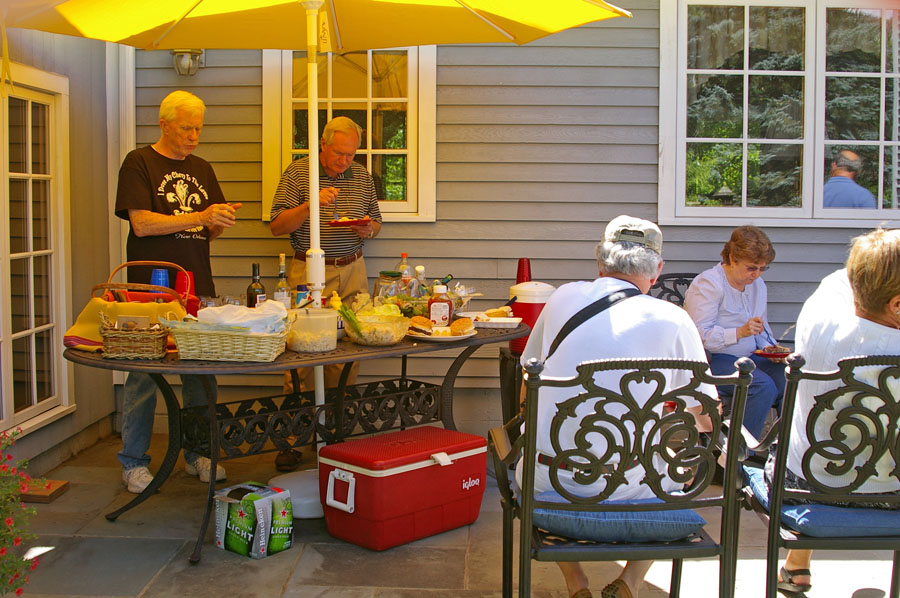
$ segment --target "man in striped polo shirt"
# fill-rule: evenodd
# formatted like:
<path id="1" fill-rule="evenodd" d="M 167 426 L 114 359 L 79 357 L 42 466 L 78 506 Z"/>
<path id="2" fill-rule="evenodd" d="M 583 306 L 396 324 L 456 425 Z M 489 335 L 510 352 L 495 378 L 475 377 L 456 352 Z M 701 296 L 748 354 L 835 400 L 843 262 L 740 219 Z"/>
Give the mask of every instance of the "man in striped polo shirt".
<path id="1" fill-rule="evenodd" d="M 363 224 L 346 227 L 321 226 L 320 231 L 320 245 L 325 254 L 326 278 L 322 297 L 328 297 L 336 290 L 345 304 L 351 302 L 358 293 L 368 291 L 368 282 L 362 251 L 365 240 L 378 236 L 382 221 L 373 180 L 366 168 L 353 160 L 361 140 L 362 129 L 348 117 L 335 117 L 324 128 L 320 144 L 319 195 L 319 216 L 322 223 L 333 220 L 336 212 L 341 218 L 361 219 L 367 216 L 371 219 Z M 307 282 L 306 267 L 306 251 L 310 248 L 309 215 L 309 158 L 305 157 L 291 163 L 283 173 L 276 191 L 271 212 L 270 229 L 275 237 L 288 234 L 295 252 L 288 274 L 288 282 L 292 289 Z M 329 365 L 324 367 L 326 387 L 336 387 L 343 365 Z M 296 468 L 298 460 L 293 452 L 279 455 L 275 465 L 285 472 Z M 313 368 L 300 369 L 301 386 L 304 391 L 313 389 Z M 354 384 L 359 364 L 354 362 L 346 384 Z M 286 387 L 290 386 L 290 377 L 286 376 Z"/>

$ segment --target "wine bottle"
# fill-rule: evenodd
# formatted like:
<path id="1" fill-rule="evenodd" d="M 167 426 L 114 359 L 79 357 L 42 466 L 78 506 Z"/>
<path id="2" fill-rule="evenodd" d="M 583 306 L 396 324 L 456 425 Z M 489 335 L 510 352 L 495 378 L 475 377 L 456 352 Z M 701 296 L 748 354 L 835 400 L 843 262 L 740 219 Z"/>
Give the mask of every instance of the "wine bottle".
<path id="1" fill-rule="evenodd" d="M 279 277 L 273 295 L 274 300 L 282 303 L 286 309 L 291 309 L 291 297 L 290 288 L 287 281 L 285 266 L 285 254 L 281 253 L 279 256 Z"/>
<path id="2" fill-rule="evenodd" d="M 247 306 L 252 308 L 256 307 L 267 299 L 265 287 L 263 285 L 260 281 L 260 267 L 259 263 L 252 263 L 252 280 L 247 289 Z"/>

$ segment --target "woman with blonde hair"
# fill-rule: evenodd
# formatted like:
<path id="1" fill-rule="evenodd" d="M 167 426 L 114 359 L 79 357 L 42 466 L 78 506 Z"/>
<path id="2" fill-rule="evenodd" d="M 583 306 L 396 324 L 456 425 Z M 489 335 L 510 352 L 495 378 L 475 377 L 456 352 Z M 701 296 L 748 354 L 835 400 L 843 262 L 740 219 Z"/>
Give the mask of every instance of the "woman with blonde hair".
<path id="1" fill-rule="evenodd" d="M 734 372 L 734 363 L 739 357 L 748 356 L 756 363 L 744 413 L 744 426 L 757 437 L 761 434 L 767 416 L 772 408 L 779 408 L 785 385 L 784 366 L 781 360 L 770 360 L 753 353 L 759 349 L 769 349 L 777 344 L 767 321 L 767 288 L 761 277 L 776 255 L 767 234 L 755 226 L 745 225 L 735 229 L 721 252 L 722 262 L 696 276 L 685 294 L 685 307 L 696 325 L 709 356 L 710 369 L 713 374 L 724 375 Z M 722 387 L 720 393 L 727 409 L 730 397 Z"/>

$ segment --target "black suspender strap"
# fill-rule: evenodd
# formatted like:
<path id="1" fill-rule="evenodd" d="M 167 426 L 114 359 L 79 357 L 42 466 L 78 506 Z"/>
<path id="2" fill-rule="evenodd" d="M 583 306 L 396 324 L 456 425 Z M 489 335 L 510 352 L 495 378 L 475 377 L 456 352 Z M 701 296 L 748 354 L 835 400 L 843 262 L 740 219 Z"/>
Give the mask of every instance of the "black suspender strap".
<path id="1" fill-rule="evenodd" d="M 589 319 L 619 302 L 630 297 L 642 294 L 641 291 L 635 288 L 629 288 L 623 290 L 614 292 L 598 300 L 583 308 L 569 319 L 560 330 L 550 347 L 547 355 L 544 360 L 545 362 L 553 354 L 559 345 L 572 331 Z"/>

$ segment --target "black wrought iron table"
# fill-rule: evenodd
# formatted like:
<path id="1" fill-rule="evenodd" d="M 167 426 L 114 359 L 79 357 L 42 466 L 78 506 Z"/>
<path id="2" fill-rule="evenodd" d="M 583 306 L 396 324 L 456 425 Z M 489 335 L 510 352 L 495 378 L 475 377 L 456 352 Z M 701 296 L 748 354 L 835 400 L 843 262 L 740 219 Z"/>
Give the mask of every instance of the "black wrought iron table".
<path id="1" fill-rule="evenodd" d="M 154 380 L 163 395 L 168 415 L 168 445 L 165 457 L 151 484 L 127 504 L 105 516 L 111 521 L 141 503 L 158 490 L 172 472 L 182 447 L 210 457 L 212 472 L 220 460 L 323 442 L 338 442 L 349 436 L 440 421 L 447 429 L 456 429 L 453 417 L 453 391 L 455 380 L 464 362 L 482 345 L 507 341 L 527 335 L 531 331 L 526 324 L 510 329 L 482 328 L 472 337 L 444 342 L 429 342 L 407 337 L 398 344 L 385 347 L 365 347 L 342 339 L 334 351 L 319 353 L 298 353 L 288 350 L 271 362 L 244 362 L 180 360 L 175 352 L 159 360 L 103 359 L 102 354 L 67 349 L 63 356 L 74 363 L 102 369 L 146 373 Z M 210 383 L 215 375 L 287 371 L 316 366 L 346 363 L 338 388 L 327 390 L 325 405 L 315 405 L 312 392 L 301 392 L 216 404 Z M 416 354 L 461 348 L 439 386 L 406 378 L 407 356 Z M 350 386 L 345 386 L 350 362 L 400 356 L 401 372 L 398 378 Z M 208 399 L 206 408 L 182 408 L 164 375 L 186 374 L 200 376 Z M 206 508 L 191 562 L 198 563 L 212 508 L 215 491 L 215 476 L 210 477 Z M 514 370 L 508 353 L 501 352 L 500 365 L 501 376 L 508 377 Z M 507 415 L 509 399 L 504 396 L 503 415 Z M 500 385 L 508 389 L 515 383 L 504 379 Z"/>

